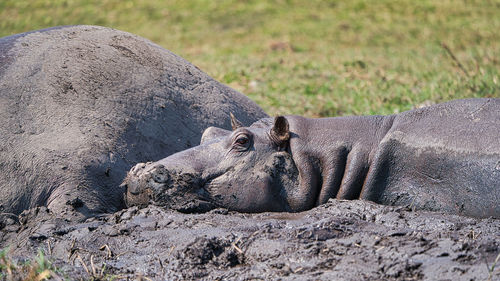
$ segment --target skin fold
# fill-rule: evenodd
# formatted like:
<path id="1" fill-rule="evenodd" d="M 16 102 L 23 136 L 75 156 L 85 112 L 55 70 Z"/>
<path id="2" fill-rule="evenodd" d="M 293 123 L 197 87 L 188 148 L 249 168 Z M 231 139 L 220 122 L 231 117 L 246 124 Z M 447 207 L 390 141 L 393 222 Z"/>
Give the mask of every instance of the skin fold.
<path id="1" fill-rule="evenodd" d="M 264 118 L 246 128 L 232 116 L 233 131 L 211 127 L 206 130 L 199 146 L 180 152 L 156 162 L 138 164 L 129 173 L 123 184 L 127 187 L 126 201 L 128 205 L 147 204 L 151 201 L 186 212 L 204 211 L 218 207 L 245 212 L 280 211 L 303 211 L 327 202 L 329 198 L 346 199 L 364 199 L 382 204 L 406 206 L 413 208 L 479 217 L 500 217 L 500 144 L 500 99 L 467 99 L 445 103 L 388 116 L 357 116 L 311 119 L 298 116 L 280 116 L 273 119 Z"/>

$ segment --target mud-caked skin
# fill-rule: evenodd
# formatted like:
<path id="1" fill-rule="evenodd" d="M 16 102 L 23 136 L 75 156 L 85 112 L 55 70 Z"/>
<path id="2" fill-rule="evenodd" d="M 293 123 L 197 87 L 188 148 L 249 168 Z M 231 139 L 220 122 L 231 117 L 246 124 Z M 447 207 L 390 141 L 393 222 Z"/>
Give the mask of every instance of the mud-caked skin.
<path id="1" fill-rule="evenodd" d="M 245 212 L 278 211 L 302 211 L 324 203 L 330 198 L 347 199 L 365 199 L 380 203 L 478 217 L 500 217 L 500 106 L 500 99 L 469 99 L 453 101 L 388 116 L 360 116 L 311 119 L 294 116 L 261 119 L 247 128 L 233 118 L 233 132 L 213 127 L 206 130 L 199 146 L 178 153 L 156 162 L 138 164 L 128 175 L 124 183 L 128 189 L 126 200 L 129 205 L 155 203 L 185 211 L 205 211 L 218 206 Z"/>
<path id="2" fill-rule="evenodd" d="M 68 209 L 84 216 L 115 211 L 124 206 L 123 197 L 124 189 L 119 187 L 128 170 L 136 163 L 155 160 L 198 144 L 204 129 L 209 126 L 231 127 L 225 111 L 230 111 L 249 123 L 268 116 L 258 106 L 243 95 L 216 81 L 182 58 L 141 37 L 114 29 L 94 26 L 65 26 L 36 31 L 0 38 L 0 213 L 15 215 L 35 206 L 46 206 L 56 214 Z"/>

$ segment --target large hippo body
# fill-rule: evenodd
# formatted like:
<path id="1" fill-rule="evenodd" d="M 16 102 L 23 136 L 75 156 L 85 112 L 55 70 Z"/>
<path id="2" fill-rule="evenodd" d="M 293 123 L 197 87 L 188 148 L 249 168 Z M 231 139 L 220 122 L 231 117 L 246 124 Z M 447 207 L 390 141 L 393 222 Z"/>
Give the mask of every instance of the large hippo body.
<path id="1" fill-rule="evenodd" d="M 247 121 L 252 122 L 267 116 L 258 106 L 243 95 L 217 82 L 183 59 L 143 38 L 113 29 L 93 26 L 71 26 L 53 28 L 0 38 L 0 212 L 17 214 L 28 208 L 45 204 L 56 213 L 68 208 L 76 208 L 78 212 L 86 216 L 101 212 L 113 211 L 123 207 L 123 188 L 118 187 L 128 171 L 137 162 L 154 160 L 197 144 L 206 126 L 230 126 L 225 113 L 230 111 Z"/>
<path id="2" fill-rule="evenodd" d="M 433 210 L 478 217 L 500 217 L 500 99 L 469 99 L 449 102 L 388 116 L 362 116 L 310 119 L 297 116 L 278 117 L 274 119 L 265 118 L 247 127 L 240 126 L 237 120 L 233 120 L 234 131 L 210 128 L 205 131 L 200 146 L 178 153 L 156 162 L 136 165 L 129 173 L 124 183 L 128 186 L 127 204 L 144 204 L 151 200 L 184 211 L 204 211 L 220 206 L 244 212 L 275 211 L 302 211 L 326 202 L 329 198 L 348 199 L 362 198 L 383 204 L 407 206 L 417 209 Z"/>

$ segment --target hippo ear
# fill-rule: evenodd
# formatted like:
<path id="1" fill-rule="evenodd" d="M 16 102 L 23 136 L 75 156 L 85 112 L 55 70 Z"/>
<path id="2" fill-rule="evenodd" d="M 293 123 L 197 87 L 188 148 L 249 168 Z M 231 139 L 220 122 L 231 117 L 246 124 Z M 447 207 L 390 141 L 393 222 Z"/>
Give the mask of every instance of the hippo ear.
<path id="1" fill-rule="evenodd" d="M 234 113 L 230 112 L 231 123 L 232 129 L 233 131 L 240 127 L 243 127 L 243 124 L 238 120 L 236 118 L 233 114 Z"/>
<path id="2" fill-rule="evenodd" d="M 280 147 L 280 149 L 285 148 L 290 137 L 289 129 L 289 125 L 287 120 L 285 117 L 281 116 L 276 116 L 278 117 L 275 117 L 273 126 L 271 130 L 270 131 L 270 137 L 272 141 Z"/>

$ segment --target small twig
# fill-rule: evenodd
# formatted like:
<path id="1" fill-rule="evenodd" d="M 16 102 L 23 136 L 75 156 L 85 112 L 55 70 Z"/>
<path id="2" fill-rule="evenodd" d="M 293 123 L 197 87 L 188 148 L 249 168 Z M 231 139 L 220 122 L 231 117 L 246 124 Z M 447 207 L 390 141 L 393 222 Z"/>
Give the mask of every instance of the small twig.
<path id="1" fill-rule="evenodd" d="M 93 255 L 90 256 L 90 261 L 93 274 L 92 276 L 95 276 L 93 277 L 97 276 L 96 268 L 95 268 L 93 260 Z"/>
<path id="2" fill-rule="evenodd" d="M 47 242 L 48 251 L 48 253 L 51 257 L 52 253 L 52 250 L 50 242 L 50 240 L 47 240 L 46 244 Z"/>
<path id="3" fill-rule="evenodd" d="M 243 254 L 243 252 L 239 247 L 234 244 L 232 244 L 233 248 L 241 254 Z"/>
<path id="4" fill-rule="evenodd" d="M 240 248 L 235 244 L 238 244 L 239 241 L 240 243 L 241 237 L 237 237 L 239 238 L 234 242 L 231 244 L 233 248 L 241 254 L 245 254 L 244 253 L 241 248 Z"/>
<path id="5" fill-rule="evenodd" d="M 121 256 L 130 252 L 132 251 L 126 251 L 121 253 L 120 253 L 116 255 L 116 259 L 117 258 Z"/>
<path id="6" fill-rule="evenodd" d="M 68 252 L 69 252 L 68 256 L 68 260 L 70 261 L 72 256 L 73 256 L 74 253 L 78 251 L 78 248 L 75 248 L 76 240 L 75 238 L 72 242 L 71 246 Z"/>
<path id="7" fill-rule="evenodd" d="M 111 258 L 112 256 L 112 252 L 110 248 L 107 244 L 104 245 L 99 248 L 99 250 L 103 251 L 101 250 L 107 249 L 107 254 L 108 258 Z"/>
<path id="8" fill-rule="evenodd" d="M 234 242 L 235 246 L 241 239 L 241 237 L 237 237 L 239 238 Z"/>
<path id="9" fill-rule="evenodd" d="M 441 45 L 455 62 L 456 62 L 457 65 L 463 72 L 467 77 L 470 77 L 469 73 L 467 71 L 463 65 L 460 62 L 449 47 L 448 46 L 448 45 L 443 42 L 442 41 Z"/>
<path id="10" fill-rule="evenodd" d="M 86 272 L 87 272 L 89 276 L 92 276 L 88 268 L 79 254 L 77 252 L 76 256 L 80 261 L 80 262 L 84 268 Z"/>
<path id="11" fill-rule="evenodd" d="M 467 235 L 466 237 L 471 238 L 469 239 L 475 240 L 480 236 L 482 232 L 479 232 L 477 233 L 472 229 Z"/>
<path id="12" fill-rule="evenodd" d="M 303 269 L 303 267 L 299 267 L 294 270 L 293 269 L 293 273 L 300 273 Z"/>
<path id="13" fill-rule="evenodd" d="M 171 255 L 175 248 L 175 246 L 172 246 L 168 254 L 169 255 Z"/>

